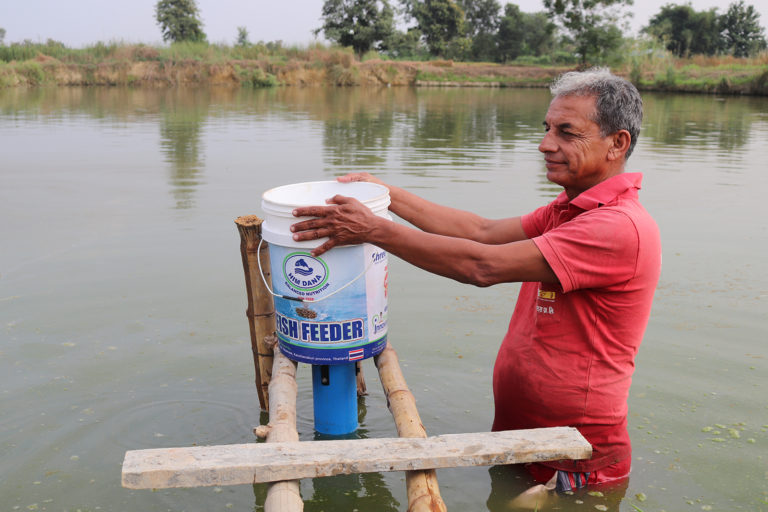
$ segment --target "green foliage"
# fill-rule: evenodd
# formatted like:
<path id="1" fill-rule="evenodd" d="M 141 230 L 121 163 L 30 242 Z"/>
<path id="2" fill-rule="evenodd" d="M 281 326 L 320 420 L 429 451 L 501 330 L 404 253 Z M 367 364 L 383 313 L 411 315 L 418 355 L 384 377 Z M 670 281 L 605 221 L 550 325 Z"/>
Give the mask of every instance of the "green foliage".
<path id="1" fill-rule="evenodd" d="M 631 63 L 630 73 L 628 78 L 636 87 L 640 86 L 642 79 L 642 70 L 641 65 L 639 59 L 633 59 Z"/>
<path id="2" fill-rule="evenodd" d="M 0 61 L 0 89 L 6 88 L 15 85 L 14 77 L 15 73 L 7 63 Z"/>
<path id="3" fill-rule="evenodd" d="M 499 29 L 501 6 L 497 0 L 459 0 L 459 5 L 465 13 L 465 36 L 470 42 L 470 51 L 463 60 L 488 61 L 495 60 L 497 52 L 497 42 L 496 35 Z"/>
<path id="4" fill-rule="evenodd" d="M 15 67 L 16 73 L 23 77 L 28 85 L 40 85 L 44 83 L 45 79 L 45 74 L 40 63 L 31 60 L 20 63 Z"/>
<path id="5" fill-rule="evenodd" d="M 393 58 L 415 60 L 425 60 L 429 58 L 429 52 L 422 40 L 423 39 L 421 31 L 416 28 L 410 28 L 407 32 L 395 31 L 385 42 L 385 47 L 384 54 Z"/>
<path id="6" fill-rule="evenodd" d="M 202 29 L 202 22 L 199 17 L 199 12 L 195 0 L 158 0 L 155 10 L 156 23 L 160 26 L 162 33 L 163 41 L 179 42 L 186 41 L 199 42 L 204 41 L 206 37 Z"/>
<path id="7" fill-rule="evenodd" d="M 4 28 L 0 27 L 0 45 L 3 45 L 4 43 L 4 39 L 6 34 L 6 30 Z"/>
<path id="8" fill-rule="evenodd" d="M 464 32 L 464 13 L 454 0 L 405 0 L 405 12 L 411 16 L 417 21 L 418 27 L 424 37 L 430 52 L 433 56 L 446 56 L 449 42 L 458 37 Z"/>
<path id="9" fill-rule="evenodd" d="M 499 26 L 501 6 L 497 0 L 459 0 L 459 5 L 464 12 L 465 20 L 465 32 L 467 36 L 473 38 L 482 34 L 492 34 L 496 32 Z"/>
<path id="10" fill-rule="evenodd" d="M 622 8 L 633 4 L 633 0 L 542 0 L 551 20 L 558 22 L 569 34 L 583 66 L 590 62 L 603 62 L 606 56 L 616 51 L 622 43 L 621 30 L 618 26 L 628 15 Z"/>
<path id="11" fill-rule="evenodd" d="M 332 84 L 339 86 L 351 86 L 358 85 L 358 69 L 340 64 L 334 64 L 327 70 Z"/>
<path id="12" fill-rule="evenodd" d="M 372 60 L 387 60 L 387 57 L 382 55 L 378 52 L 374 50 L 370 50 L 364 54 L 360 58 L 360 62 L 364 62 Z"/>
<path id="13" fill-rule="evenodd" d="M 444 56 L 449 59 L 460 61 L 468 61 L 472 60 L 473 54 L 473 39 L 466 37 L 458 37 L 453 39 L 447 44 Z"/>
<path id="14" fill-rule="evenodd" d="M 768 96 L 768 70 L 766 70 L 758 76 L 754 77 L 750 85 L 750 92 L 753 94 L 760 94 L 758 95 Z"/>
<path id="15" fill-rule="evenodd" d="M 13 43 L 7 46 L 0 46 L 0 60 L 7 62 L 14 61 L 22 61 L 32 59 L 36 57 L 40 54 L 55 58 L 60 60 L 73 54 L 73 51 L 65 47 L 63 43 L 56 41 L 52 39 L 48 39 L 44 44 L 34 43 L 30 40 L 26 40 L 21 43 Z"/>
<path id="16" fill-rule="evenodd" d="M 675 55 L 679 57 L 686 57 L 692 54 L 700 54 L 715 55 L 722 47 L 722 40 L 719 33 L 718 18 L 715 8 L 704 11 L 695 11 L 690 4 L 680 5 L 667 4 L 655 15 L 650 20 L 648 26 L 643 29 L 645 33 L 653 37 Z"/>
<path id="17" fill-rule="evenodd" d="M 237 65 L 235 65 L 235 70 L 242 85 L 246 85 L 258 88 L 269 87 L 273 87 L 279 85 L 279 82 L 273 74 L 267 73 L 260 67 L 257 67 L 249 69 L 244 69 Z"/>
<path id="18" fill-rule="evenodd" d="M 505 62 L 515 59 L 524 53 L 523 48 L 525 33 L 525 28 L 523 22 L 523 14 L 518 5 L 509 3 L 505 5 L 505 10 L 504 15 L 501 19 L 498 34 L 498 61 Z"/>
<path id="19" fill-rule="evenodd" d="M 458 74 L 450 72 L 438 73 L 421 70 L 417 72 L 416 80 L 420 81 L 435 82 L 456 82 L 463 83 L 492 84 L 502 86 L 515 86 L 524 85 L 528 86 L 535 85 L 544 85 L 551 82 L 551 78 L 547 77 L 522 77 L 478 76 L 474 75 L 470 76 L 463 74 Z"/>
<path id="20" fill-rule="evenodd" d="M 572 52 L 562 51 L 553 51 L 553 52 L 538 56 L 528 55 L 522 55 L 511 61 L 508 61 L 508 64 L 523 66 L 551 66 L 555 65 L 560 66 L 575 66 L 578 62 L 578 58 Z"/>
<path id="21" fill-rule="evenodd" d="M 534 13 L 523 13 L 516 4 L 506 4 L 504 14 L 501 19 L 497 38 L 498 44 L 497 61 L 506 62 L 514 60 L 521 56 L 540 56 L 551 53 L 554 43 L 554 35 L 556 27 L 547 17 L 546 13 L 542 12 Z"/>
<path id="22" fill-rule="evenodd" d="M 92 45 L 86 47 L 87 53 L 92 56 L 97 60 L 102 60 L 114 56 L 120 43 L 114 42 L 105 43 L 100 41 Z"/>
<path id="23" fill-rule="evenodd" d="M 237 29 L 238 33 L 235 45 L 239 47 L 246 47 L 250 45 L 248 38 L 248 29 L 244 26 L 238 26 Z"/>
<path id="24" fill-rule="evenodd" d="M 766 41 L 763 28 L 759 23 L 760 14 L 756 11 L 752 5 L 746 6 L 743 0 L 730 4 L 727 12 L 721 16 L 719 22 L 721 34 L 725 48 L 736 57 L 746 57 L 756 54 L 760 51 L 766 49 Z"/>
<path id="25" fill-rule="evenodd" d="M 392 35 L 394 31 L 394 12 L 387 0 L 325 0 L 322 10 L 323 26 L 315 31 L 317 35 L 321 30 L 327 39 L 346 47 L 352 47 L 357 55 L 361 56 L 373 48 L 382 49 L 385 43 Z"/>
<path id="26" fill-rule="evenodd" d="M 747 57 L 758 53 L 766 48 L 764 30 L 759 24 L 759 15 L 751 5 L 746 5 L 743 0 L 731 4 L 725 14 L 718 16 L 716 7 L 702 12 L 694 10 L 690 4 L 680 5 L 667 4 L 650 21 L 643 31 L 662 44 L 677 57 L 686 57 L 697 54 L 714 55 L 721 53 L 729 53 L 737 57 Z"/>
<path id="27" fill-rule="evenodd" d="M 677 81 L 677 74 L 674 66 L 671 65 L 667 67 L 664 75 L 658 76 L 656 80 L 657 85 L 666 88 L 670 88 L 674 87 Z"/>

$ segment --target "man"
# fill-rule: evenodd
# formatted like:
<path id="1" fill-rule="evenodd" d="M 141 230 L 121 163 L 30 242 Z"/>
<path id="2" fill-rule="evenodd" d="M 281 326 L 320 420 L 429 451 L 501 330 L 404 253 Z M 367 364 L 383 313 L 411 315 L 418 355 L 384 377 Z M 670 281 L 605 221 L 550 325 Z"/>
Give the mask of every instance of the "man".
<path id="1" fill-rule="evenodd" d="M 293 215 L 318 217 L 292 226 L 296 240 L 330 237 L 312 253 L 318 255 L 337 245 L 372 243 L 425 270 L 479 287 L 505 282 L 524 282 L 495 364 L 493 382 L 495 405 L 494 430 L 560 426 L 576 426 L 593 446 L 593 457 L 585 461 L 555 461 L 527 467 L 536 480 L 555 482 L 560 490 L 623 479 L 630 473 L 631 449 L 627 428 L 627 400 L 635 356 L 643 336 L 660 271 L 661 253 L 658 228 L 637 200 L 642 174 L 625 172 L 625 163 L 634 148 L 642 119 L 642 101 L 634 85 L 598 67 L 584 72 L 565 73 L 550 87 L 554 95 L 544 121 L 545 134 L 538 149 L 543 153 L 548 179 L 565 189 L 555 201 L 521 217 L 492 220 L 429 202 L 397 187 L 390 186 L 391 211 L 420 229 L 415 229 L 376 217 L 356 200 L 336 195 L 327 206 L 297 208 Z M 366 174 L 350 174 L 339 181 L 380 181 Z"/>

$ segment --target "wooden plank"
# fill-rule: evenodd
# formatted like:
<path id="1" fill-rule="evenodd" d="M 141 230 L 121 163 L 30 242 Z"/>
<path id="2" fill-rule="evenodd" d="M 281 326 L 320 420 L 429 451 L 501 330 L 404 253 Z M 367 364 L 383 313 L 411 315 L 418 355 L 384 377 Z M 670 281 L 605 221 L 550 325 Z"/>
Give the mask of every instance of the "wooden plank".
<path id="1" fill-rule="evenodd" d="M 591 447 L 576 429 L 567 427 L 548 428 L 484 433 L 450 434 L 425 438 L 397 438 L 246 444 L 138 450 L 127 452 L 123 463 L 122 483 L 124 487 L 138 489 L 247 484 L 329 476 L 343 474 L 493 465 L 565 459 L 583 459 L 591 457 Z"/>

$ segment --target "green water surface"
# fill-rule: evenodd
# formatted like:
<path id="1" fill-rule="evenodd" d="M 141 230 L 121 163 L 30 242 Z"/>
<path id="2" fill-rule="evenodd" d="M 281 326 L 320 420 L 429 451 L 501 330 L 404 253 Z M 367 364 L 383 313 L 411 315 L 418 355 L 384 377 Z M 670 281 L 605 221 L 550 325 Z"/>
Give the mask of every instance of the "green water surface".
<path id="1" fill-rule="evenodd" d="M 267 420 L 258 411 L 247 321 L 244 279 L 234 218 L 260 212 L 260 193 L 277 185 L 327 179 L 350 171 L 365 170 L 435 201 L 494 217 L 521 215 L 554 198 L 560 190 L 546 181 L 538 144 L 549 99 L 547 90 L 367 88 L 191 89 L 45 88 L 0 92 L 0 510 L 95 511 L 167 511 L 261 510 L 267 486 L 134 491 L 120 487 L 121 464 L 126 449 L 253 442 L 252 426 Z M 768 208 L 762 197 L 768 187 L 768 98 L 645 94 L 645 125 L 627 170 L 645 172 L 641 198 L 661 227 L 664 269 L 630 393 L 630 432 L 634 446 L 632 476 L 624 488 L 559 497 L 558 510 L 685 511 L 768 511 Z M 493 417 L 490 371 L 516 299 L 517 284 L 479 289 L 427 274 L 391 257 L 389 333 L 429 434 L 488 431 Z M 305 480 L 300 483 L 307 511 L 406 511 L 404 473 L 384 473 Z M 504 511 L 516 485 L 510 475 L 492 479 L 487 468 L 438 470 L 441 493 L 450 511 Z M 360 401 L 360 438 L 397 436 L 371 360 L 364 364 L 370 394 Z M 299 365 L 298 429 L 302 440 L 313 440 L 310 367 Z"/>

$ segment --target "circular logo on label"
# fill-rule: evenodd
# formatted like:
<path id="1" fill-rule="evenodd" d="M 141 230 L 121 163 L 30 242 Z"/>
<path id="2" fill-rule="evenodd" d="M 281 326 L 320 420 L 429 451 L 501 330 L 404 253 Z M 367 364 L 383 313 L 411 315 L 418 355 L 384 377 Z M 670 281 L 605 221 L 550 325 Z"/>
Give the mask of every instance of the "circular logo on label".
<path id="1" fill-rule="evenodd" d="M 328 278 L 328 268 L 325 262 L 321 259 L 312 257 L 309 252 L 297 252 L 288 255 L 285 259 L 283 265 L 283 272 L 285 280 L 293 288 L 299 291 L 313 291 L 323 286 L 326 282 Z"/>

